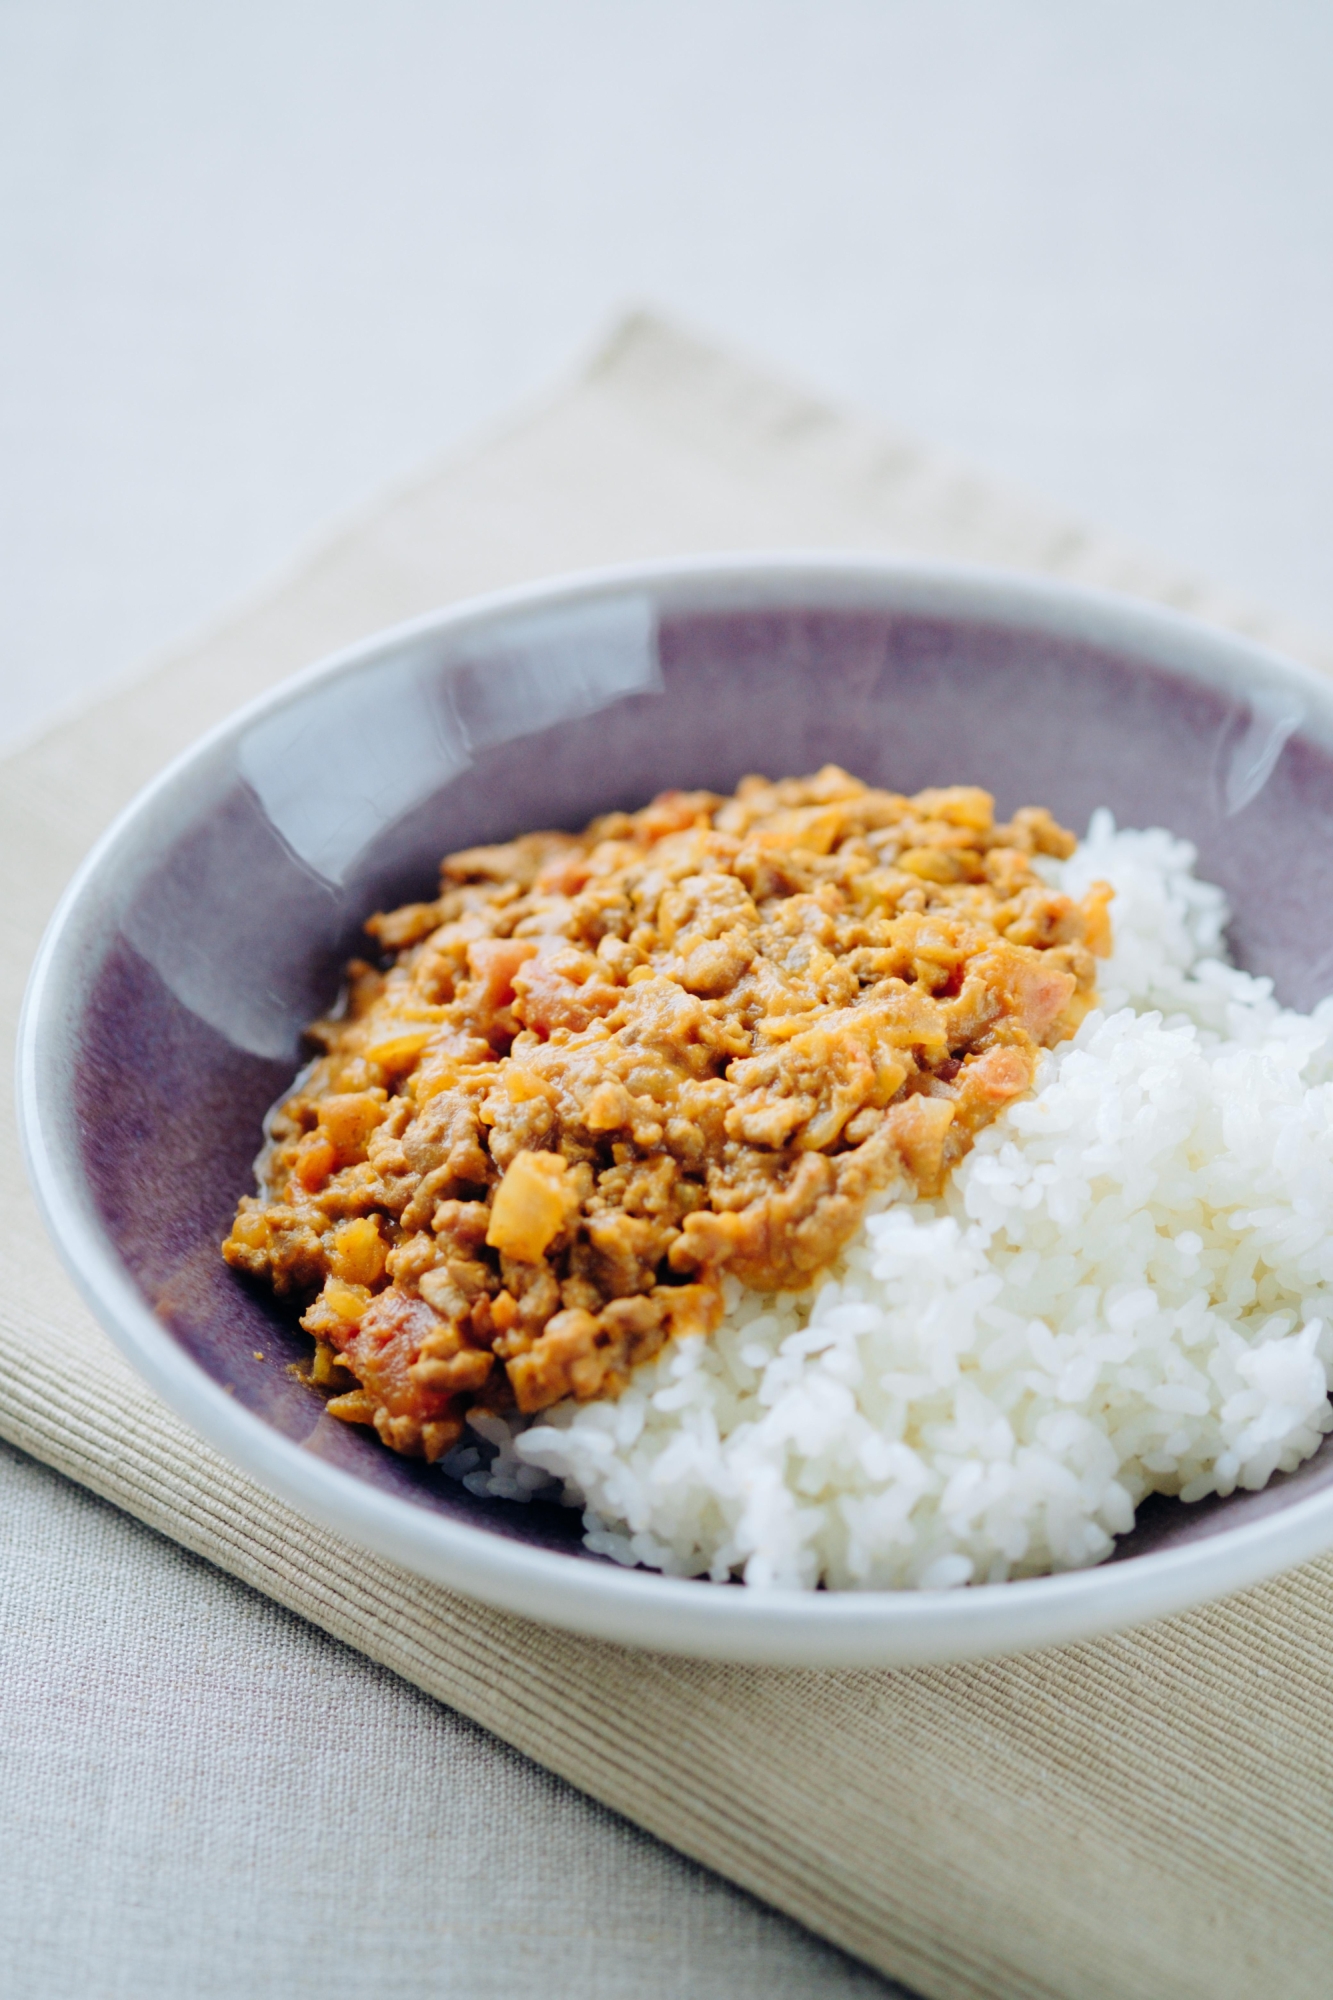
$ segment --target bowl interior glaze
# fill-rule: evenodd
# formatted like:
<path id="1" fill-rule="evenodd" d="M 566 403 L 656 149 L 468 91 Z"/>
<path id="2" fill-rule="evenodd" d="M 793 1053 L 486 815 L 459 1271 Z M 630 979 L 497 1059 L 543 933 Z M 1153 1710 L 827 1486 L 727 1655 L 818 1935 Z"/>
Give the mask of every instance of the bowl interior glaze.
<path id="1" fill-rule="evenodd" d="M 1333 767 L 1327 709 L 1308 679 L 1185 626 L 1053 594 L 858 565 L 798 564 L 615 579 L 407 630 L 305 679 L 216 736 L 163 783 L 127 833 L 81 928 L 72 1021 L 72 1137 L 89 1209 L 155 1320 L 212 1380 L 296 1447 L 411 1505 L 589 1563 L 575 1512 L 489 1501 L 325 1415 L 322 1399 L 288 1371 L 309 1348 L 289 1310 L 226 1270 L 217 1251 L 240 1193 L 250 1191 L 264 1113 L 298 1067 L 301 1025 L 331 1002 L 371 910 L 432 894 L 444 851 L 640 804 L 666 786 L 730 790 L 744 773 L 799 774 L 831 760 L 896 791 L 957 782 L 986 786 L 1002 814 L 1038 802 L 1081 832 L 1095 806 L 1108 805 L 1123 825 L 1164 825 L 1198 844 L 1201 871 L 1229 893 L 1236 961 L 1272 977 L 1283 1000 L 1307 1007 L 1333 983 Z M 1213 1535 L 1333 1481 L 1333 1446 L 1268 1490 L 1195 1507 L 1151 1502 L 1115 1560 Z"/>

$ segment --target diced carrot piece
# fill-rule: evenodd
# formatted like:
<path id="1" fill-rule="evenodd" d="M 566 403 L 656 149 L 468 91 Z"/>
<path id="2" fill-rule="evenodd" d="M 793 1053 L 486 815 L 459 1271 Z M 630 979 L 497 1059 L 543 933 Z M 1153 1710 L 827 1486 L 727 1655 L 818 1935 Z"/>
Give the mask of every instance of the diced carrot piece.
<path id="1" fill-rule="evenodd" d="M 351 1285 L 372 1287 L 384 1272 L 387 1250 L 374 1217 L 364 1216 L 347 1221 L 334 1232 L 330 1264 L 335 1277 Z"/>
<path id="2" fill-rule="evenodd" d="M 337 1154 L 335 1146 L 324 1133 L 316 1133 L 305 1138 L 297 1149 L 294 1164 L 295 1177 L 307 1192 L 314 1192 L 323 1186 L 337 1166 Z"/>
<path id="3" fill-rule="evenodd" d="M 568 1184 L 566 1161 L 555 1153 L 522 1151 L 511 1162 L 494 1196 L 486 1240 L 488 1245 L 521 1262 L 536 1263 L 543 1257 L 549 1245 L 578 1211 L 579 1201 L 577 1190 Z"/>

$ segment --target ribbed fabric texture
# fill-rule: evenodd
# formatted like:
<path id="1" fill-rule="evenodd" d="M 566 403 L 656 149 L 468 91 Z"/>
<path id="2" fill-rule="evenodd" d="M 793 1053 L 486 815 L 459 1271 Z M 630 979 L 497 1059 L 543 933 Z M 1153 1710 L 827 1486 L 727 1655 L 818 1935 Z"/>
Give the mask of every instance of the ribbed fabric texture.
<path id="1" fill-rule="evenodd" d="M 62 1275 L 24 1186 L 10 1110 L 1 1166 L 6 1284 L 0 1297 L 0 1434 L 478 1721 L 581 1788 L 933 2000 L 1129 2000 L 1325 1996 L 1333 1899 L 1333 1560 L 1313 1565 L 1222 1605 L 1097 1644 L 1000 1663 L 907 1672 L 801 1673 L 686 1662 L 589 1643 L 478 1607 L 312 1527 L 224 1463 L 158 1403 L 113 1351 Z M 514 425 L 356 521 L 270 594 L 180 659 L 102 700 L 9 760 L 0 773 L 0 997 L 12 1035 L 30 958 L 63 882 L 105 822 L 166 759 L 237 704 L 333 646 L 457 596 L 573 567 L 688 550 L 836 546 L 1002 562 L 1056 573 L 1185 607 L 1331 667 L 1328 647 L 1002 490 L 923 447 L 825 407 L 645 316 L 635 316 L 568 386 Z"/>

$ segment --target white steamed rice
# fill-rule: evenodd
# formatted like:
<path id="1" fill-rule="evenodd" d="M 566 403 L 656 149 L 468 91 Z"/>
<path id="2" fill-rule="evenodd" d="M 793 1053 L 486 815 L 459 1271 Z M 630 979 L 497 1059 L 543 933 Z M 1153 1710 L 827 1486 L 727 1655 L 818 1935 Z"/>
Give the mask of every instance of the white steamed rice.
<path id="1" fill-rule="evenodd" d="M 527 1426 L 479 1418 L 480 1441 L 444 1462 L 474 1490 L 522 1500 L 539 1493 L 583 1507 L 586 1544 L 625 1563 L 767 1587 L 943 1587 L 1077 1567 L 1104 1559 L 1149 1492 L 1199 1498 L 1257 1486 L 1309 1456 L 1333 1422 L 1328 1396 L 1333 1340 L 1333 999 L 1305 1017 L 1277 1007 L 1268 984 L 1224 963 L 1224 894 L 1193 876 L 1194 849 L 1163 831 L 1120 831 L 1103 811 L 1070 861 L 1042 865 L 1076 896 L 1099 875 L 1114 883 L 1115 956 L 1102 969 L 1102 1002 L 1073 1040 L 1042 1057 L 1036 1091 L 983 1133 L 939 1200 L 873 1212 L 839 1263 L 811 1293 L 761 1296 L 727 1280 L 728 1316 L 715 1336 L 678 1342 L 638 1372 L 619 1401 L 558 1405 Z"/>

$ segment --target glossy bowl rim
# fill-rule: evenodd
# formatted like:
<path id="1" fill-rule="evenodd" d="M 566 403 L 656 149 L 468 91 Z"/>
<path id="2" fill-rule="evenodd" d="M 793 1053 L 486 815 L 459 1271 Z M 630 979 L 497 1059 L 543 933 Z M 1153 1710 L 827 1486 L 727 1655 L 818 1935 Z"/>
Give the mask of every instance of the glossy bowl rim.
<path id="1" fill-rule="evenodd" d="M 666 559 L 608 566 L 472 597 L 373 634 L 285 679 L 214 726 L 165 767 L 118 815 L 77 870 L 49 922 L 28 980 L 17 1045 L 18 1116 L 25 1161 L 43 1218 L 77 1290 L 122 1352 L 172 1410 L 231 1462 L 306 1518 L 409 1570 L 500 1609 L 602 1640 L 719 1660 L 811 1667 L 925 1664 L 1002 1655 L 1085 1639 L 1185 1609 L 1260 1581 L 1333 1546 L 1333 1487 L 1191 1543 L 1112 1564 L 1033 1579 L 953 1590 L 811 1592 L 727 1587 L 586 1562 L 426 1510 L 310 1455 L 233 1399 L 161 1326 L 129 1277 L 53 1134 L 62 1061 L 67 1084 L 75 1051 L 70 1001 L 82 978 L 75 956 L 79 921 L 102 886 L 113 882 L 157 805 L 184 783 L 197 763 L 309 688 L 368 668 L 403 643 L 639 588 L 711 586 L 725 594 L 764 586 L 860 582 L 893 592 L 906 609 L 933 609 L 1077 638 L 1170 664 L 1167 669 L 1233 691 L 1267 682 L 1306 696 L 1333 740 L 1333 685 L 1314 669 L 1171 610 L 1061 581 L 974 565 L 889 559 L 875 554 L 781 551 Z"/>

